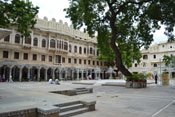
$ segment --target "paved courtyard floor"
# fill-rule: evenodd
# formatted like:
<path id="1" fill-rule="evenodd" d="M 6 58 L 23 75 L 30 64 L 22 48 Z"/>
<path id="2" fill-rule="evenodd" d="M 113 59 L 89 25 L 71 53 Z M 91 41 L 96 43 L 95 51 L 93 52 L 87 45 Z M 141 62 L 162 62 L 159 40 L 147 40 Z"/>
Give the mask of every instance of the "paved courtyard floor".
<path id="1" fill-rule="evenodd" d="M 22 82 L 4 83 L 0 83 L 0 113 L 5 112 L 16 110 L 24 109 L 33 107 L 48 106 L 65 102 L 72 101 L 81 100 L 90 101 L 88 100 L 96 101 L 96 111 L 84 113 L 84 114 L 77 115 L 74 117 L 175 117 L 175 87 L 171 86 L 161 86 L 149 83 L 147 88 L 139 89 L 132 89 L 123 87 L 121 84 L 123 84 L 123 81 L 117 81 L 116 83 L 121 85 L 111 86 L 102 86 L 100 85 L 107 82 L 112 83 L 116 82 L 112 80 L 102 80 L 96 81 L 92 80 L 90 81 L 79 81 L 80 84 L 72 84 L 76 81 L 61 81 L 61 85 L 49 84 L 46 82 Z M 94 93 L 71 96 L 67 96 L 59 94 L 50 93 L 49 91 L 56 91 L 60 90 L 77 88 L 79 87 L 84 87 L 93 88 Z"/>

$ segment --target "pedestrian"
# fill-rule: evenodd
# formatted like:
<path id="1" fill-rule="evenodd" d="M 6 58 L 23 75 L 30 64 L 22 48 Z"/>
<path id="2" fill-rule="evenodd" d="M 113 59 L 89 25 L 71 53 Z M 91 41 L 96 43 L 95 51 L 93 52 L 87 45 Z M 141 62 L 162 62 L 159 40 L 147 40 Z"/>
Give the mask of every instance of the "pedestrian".
<path id="1" fill-rule="evenodd" d="M 155 84 L 157 84 L 158 77 L 156 73 L 154 78 L 155 80 Z"/>
<path id="2" fill-rule="evenodd" d="M 9 82 L 13 82 L 12 75 L 10 75 Z"/>

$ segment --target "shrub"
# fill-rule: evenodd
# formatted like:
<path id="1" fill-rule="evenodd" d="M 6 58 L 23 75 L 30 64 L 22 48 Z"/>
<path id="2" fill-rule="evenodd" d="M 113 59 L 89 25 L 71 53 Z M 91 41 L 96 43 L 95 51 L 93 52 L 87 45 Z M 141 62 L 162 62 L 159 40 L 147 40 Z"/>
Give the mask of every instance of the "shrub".
<path id="1" fill-rule="evenodd" d="M 127 81 L 136 81 L 134 82 L 142 81 L 146 81 L 146 78 L 144 74 L 142 73 L 133 73 L 132 76 L 128 76 L 127 79 Z"/>

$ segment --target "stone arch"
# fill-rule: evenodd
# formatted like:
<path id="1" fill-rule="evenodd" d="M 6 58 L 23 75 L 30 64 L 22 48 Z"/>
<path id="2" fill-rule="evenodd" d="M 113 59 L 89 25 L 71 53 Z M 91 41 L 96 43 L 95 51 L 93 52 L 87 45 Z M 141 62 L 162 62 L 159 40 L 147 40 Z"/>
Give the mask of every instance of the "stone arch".
<path id="1" fill-rule="evenodd" d="M 45 81 L 45 74 L 46 70 L 43 66 L 40 70 L 40 81 Z"/>
<path id="2" fill-rule="evenodd" d="M 44 39 L 42 39 L 42 47 L 45 48 L 46 46 L 46 40 Z"/>
<path id="3" fill-rule="evenodd" d="M 55 48 L 56 46 L 55 40 L 53 39 L 51 39 L 50 42 L 50 48 Z"/>
<path id="4" fill-rule="evenodd" d="M 33 40 L 33 46 L 38 46 L 38 38 L 35 37 Z"/>
<path id="5" fill-rule="evenodd" d="M 68 68 L 67 71 L 67 79 L 69 80 L 73 80 L 73 70 L 70 68 Z"/>
<path id="6" fill-rule="evenodd" d="M 10 67 L 7 65 L 3 65 L 0 70 L 1 76 L 4 80 L 5 81 L 7 81 L 9 79 L 9 75 Z"/>
<path id="7" fill-rule="evenodd" d="M 52 71 L 53 73 L 52 68 L 48 68 L 47 71 L 47 78 L 49 79 L 53 79 L 52 76 Z"/>
<path id="8" fill-rule="evenodd" d="M 20 36 L 21 35 L 17 34 L 15 36 L 15 43 L 18 43 L 19 45 L 20 41 Z"/>
<path id="9" fill-rule="evenodd" d="M 20 81 L 19 76 L 20 78 L 20 68 L 16 65 L 12 67 L 12 77 L 13 81 Z"/>
<path id="10" fill-rule="evenodd" d="M 28 81 L 28 70 L 31 70 L 25 66 L 22 68 L 22 81 Z M 30 77 L 30 76 L 29 75 L 29 77 Z"/>
<path id="11" fill-rule="evenodd" d="M 31 76 L 31 80 L 36 81 L 37 81 L 38 77 L 37 73 L 38 75 L 38 68 L 34 66 L 33 66 L 30 71 Z"/>

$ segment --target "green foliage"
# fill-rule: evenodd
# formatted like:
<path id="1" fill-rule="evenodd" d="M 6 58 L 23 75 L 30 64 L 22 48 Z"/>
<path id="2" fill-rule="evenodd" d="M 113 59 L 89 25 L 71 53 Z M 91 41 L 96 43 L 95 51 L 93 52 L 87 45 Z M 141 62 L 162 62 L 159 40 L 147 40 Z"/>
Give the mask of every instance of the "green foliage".
<path id="1" fill-rule="evenodd" d="M 163 57 L 163 61 L 167 67 L 168 66 L 171 64 L 174 65 L 175 63 L 175 56 L 171 55 L 171 56 L 164 55 Z"/>
<path id="2" fill-rule="evenodd" d="M 108 61 L 115 61 L 118 65 L 119 69 L 123 74 L 125 70 L 125 75 L 130 75 L 122 65 L 125 64 L 129 68 L 135 59 L 138 63 L 141 56 L 140 51 L 141 47 L 148 48 L 153 40 L 153 32 L 160 28 L 162 24 L 166 26 L 165 30 L 165 34 L 169 37 L 170 41 L 173 37 L 173 28 L 175 24 L 175 0 L 116 0 L 69 0 L 69 8 L 65 9 L 67 15 L 71 20 L 73 24 L 74 28 L 79 28 L 84 27 L 87 32 L 92 36 L 97 32 L 98 45 L 98 49 L 101 55 L 99 59 L 104 59 Z M 117 42 L 117 46 L 113 46 L 116 44 Z M 124 71 L 121 69 L 125 69 Z"/>
<path id="3" fill-rule="evenodd" d="M 17 30 L 26 37 L 29 36 L 30 32 L 30 29 L 33 28 L 33 27 L 36 22 L 36 21 L 35 17 L 38 12 L 38 7 L 33 6 L 32 2 L 21 0 L 0 0 L 0 27 L 5 28 L 11 27 L 13 26 L 17 27 Z"/>
<path id="4" fill-rule="evenodd" d="M 142 73 L 133 73 L 132 76 L 127 76 L 127 81 L 137 81 L 135 82 L 140 81 L 145 81 L 146 79 L 145 75 Z"/>

